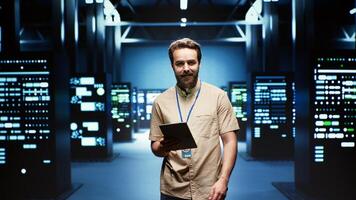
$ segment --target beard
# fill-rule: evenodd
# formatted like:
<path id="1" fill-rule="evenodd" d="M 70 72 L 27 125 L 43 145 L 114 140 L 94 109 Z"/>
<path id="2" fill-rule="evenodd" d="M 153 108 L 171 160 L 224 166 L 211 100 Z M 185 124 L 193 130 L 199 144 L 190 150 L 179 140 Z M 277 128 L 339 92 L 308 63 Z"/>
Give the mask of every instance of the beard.
<path id="1" fill-rule="evenodd" d="M 198 70 L 197 72 L 188 74 L 178 75 L 176 74 L 177 85 L 181 88 L 188 89 L 190 89 L 196 86 L 198 79 Z"/>

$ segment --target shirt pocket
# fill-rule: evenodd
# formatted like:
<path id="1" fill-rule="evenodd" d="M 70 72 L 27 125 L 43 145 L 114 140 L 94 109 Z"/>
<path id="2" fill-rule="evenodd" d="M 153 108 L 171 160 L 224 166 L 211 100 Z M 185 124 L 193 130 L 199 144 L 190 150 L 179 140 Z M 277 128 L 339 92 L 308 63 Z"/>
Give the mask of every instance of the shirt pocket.
<path id="1" fill-rule="evenodd" d="M 195 116 L 196 122 L 196 129 L 199 136 L 199 137 L 206 138 L 211 138 L 217 131 L 217 126 L 216 119 L 213 115 L 207 114 L 200 114 L 202 115 L 197 115 Z"/>

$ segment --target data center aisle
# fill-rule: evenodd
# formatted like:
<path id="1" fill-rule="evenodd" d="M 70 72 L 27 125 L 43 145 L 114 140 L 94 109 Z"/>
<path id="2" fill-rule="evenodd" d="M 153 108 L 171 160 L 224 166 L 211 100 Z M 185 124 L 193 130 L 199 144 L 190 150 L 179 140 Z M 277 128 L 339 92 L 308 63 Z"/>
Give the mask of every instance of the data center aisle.
<path id="1" fill-rule="evenodd" d="M 83 186 L 68 198 L 70 200 L 150 200 L 159 200 L 159 178 L 161 163 L 161 159 L 153 156 L 149 148 L 148 131 L 147 132 L 134 134 L 135 141 L 128 143 L 119 143 L 114 145 L 114 152 L 121 154 L 111 162 L 90 162 L 72 163 L 72 181 L 74 184 L 81 183 Z M 277 189 L 272 186 L 271 182 L 290 182 L 294 180 L 294 166 L 292 161 L 246 161 L 239 157 L 230 181 L 229 187 L 228 200 L 253 200 L 257 199 L 278 200 L 287 200 Z M 239 143 L 239 152 L 244 151 L 245 148 L 244 143 Z"/>

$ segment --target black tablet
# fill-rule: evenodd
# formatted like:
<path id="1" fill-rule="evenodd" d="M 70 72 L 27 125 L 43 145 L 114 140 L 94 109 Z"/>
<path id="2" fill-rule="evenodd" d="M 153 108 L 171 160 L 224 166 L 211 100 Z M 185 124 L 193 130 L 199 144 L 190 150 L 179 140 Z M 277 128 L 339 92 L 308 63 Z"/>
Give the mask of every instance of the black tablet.
<path id="1" fill-rule="evenodd" d="M 173 123 L 171 124 L 163 124 L 159 126 L 165 138 L 169 138 L 176 139 L 180 142 L 179 143 L 177 146 L 177 148 L 171 150 L 179 150 L 186 149 L 197 148 L 197 146 L 193 137 L 191 133 L 187 124 L 188 123 Z"/>

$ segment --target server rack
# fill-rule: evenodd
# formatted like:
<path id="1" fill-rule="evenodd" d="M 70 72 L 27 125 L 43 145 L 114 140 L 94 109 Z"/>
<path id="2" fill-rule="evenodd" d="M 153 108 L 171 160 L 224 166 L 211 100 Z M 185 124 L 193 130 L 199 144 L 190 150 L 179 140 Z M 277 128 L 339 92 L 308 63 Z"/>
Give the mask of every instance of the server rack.
<path id="1" fill-rule="evenodd" d="M 294 153 L 293 121 L 293 107 L 292 74 L 286 73 L 253 73 L 252 76 L 251 106 L 252 104 L 251 134 L 247 138 L 247 151 L 250 156 L 265 159 L 288 159 L 292 158 Z"/>
<path id="2" fill-rule="evenodd" d="M 132 101 L 131 93 L 132 95 L 131 87 L 131 83 L 116 83 L 112 85 L 111 93 L 112 105 L 112 110 L 111 110 L 113 121 L 113 138 L 114 142 L 123 141 L 130 141 L 132 138 L 132 111 L 131 113 L 132 108 L 131 99 Z"/>
<path id="3" fill-rule="evenodd" d="M 146 119 L 146 100 L 145 96 L 146 94 L 145 90 L 139 89 L 137 91 L 137 116 L 138 122 L 137 120 L 138 129 L 144 128 L 148 128 L 147 125 L 148 124 L 144 122 L 148 121 Z"/>
<path id="4" fill-rule="evenodd" d="M 247 86 L 246 82 L 229 82 L 229 86 L 228 93 L 232 106 L 236 116 L 239 123 L 240 129 L 238 135 L 238 140 L 240 141 L 244 141 L 246 140 L 246 136 L 247 116 Z"/>
<path id="5" fill-rule="evenodd" d="M 310 72 L 311 87 L 309 88 L 310 108 L 308 118 L 310 123 L 297 128 L 304 128 L 305 132 L 300 132 L 296 146 L 296 154 L 297 158 L 295 162 L 296 173 L 295 178 L 297 188 L 301 190 L 323 198 L 346 199 L 355 199 L 356 195 L 354 190 L 356 183 L 356 174 L 354 171 L 356 168 L 356 138 L 355 134 L 356 126 L 356 57 L 354 51 L 335 51 L 333 52 L 322 52 L 314 55 Z"/>
<path id="6" fill-rule="evenodd" d="M 138 101 L 139 107 L 138 105 L 139 111 L 139 121 L 140 119 L 139 126 L 141 128 L 149 128 L 150 126 L 151 115 L 152 107 L 154 101 L 156 97 L 164 91 L 163 89 L 145 89 L 138 92 Z"/>
<path id="7" fill-rule="evenodd" d="M 133 130 L 136 134 L 139 130 L 139 125 L 138 121 L 139 123 L 138 112 L 138 102 L 137 98 L 138 94 L 137 94 L 138 92 L 136 87 L 133 87 L 132 90 L 132 96 L 131 94 L 132 100 L 132 120 Z"/>
<path id="8" fill-rule="evenodd" d="M 73 160 L 83 160 L 110 159 L 113 155 L 112 149 L 113 151 L 112 122 L 110 113 L 111 109 L 111 101 L 110 96 L 111 84 L 109 85 L 111 78 L 105 74 L 77 74 L 70 79 L 70 92 L 71 96 L 70 100 L 71 106 L 71 122 L 70 126 L 71 136 L 71 154 Z"/>
<path id="9" fill-rule="evenodd" d="M 69 114 L 69 105 L 65 98 L 67 97 L 65 84 L 60 83 L 67 78 L 65 73 L 57 75 L 54 74 L 55 68 L 51 55 L 47 53 L 20 53 L 16 55 L 0 55 L 0 174 L 0 189 L 1 197 L 7 199 L 46 198 L 54 198 L 62 193 L 71 189 L 70 166 L 70 149 L 69 136 L 66 127 Z"/>

